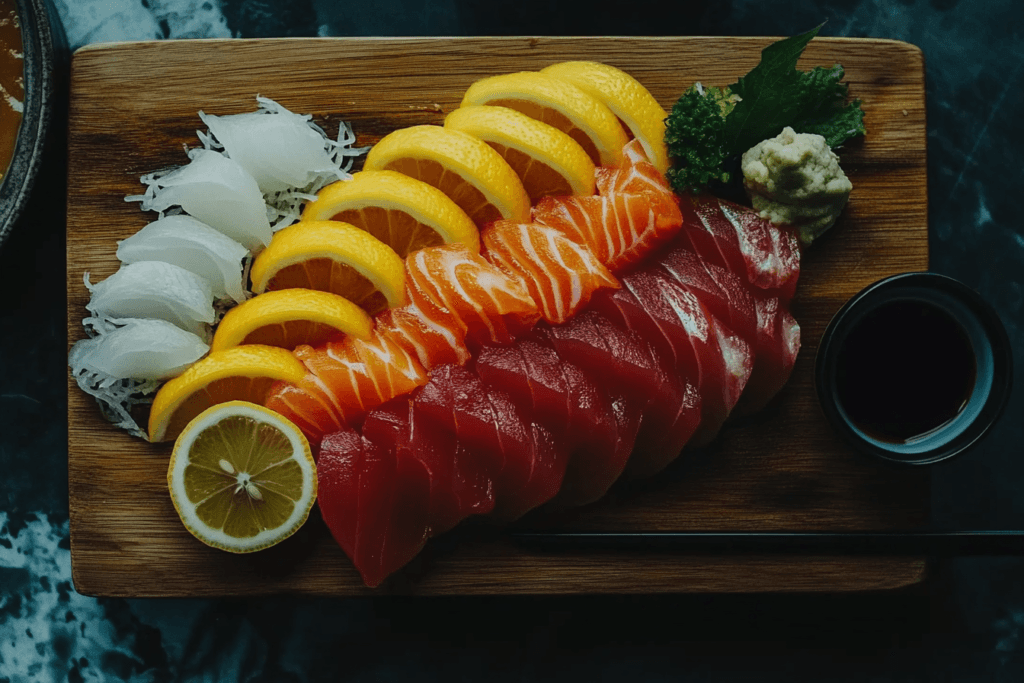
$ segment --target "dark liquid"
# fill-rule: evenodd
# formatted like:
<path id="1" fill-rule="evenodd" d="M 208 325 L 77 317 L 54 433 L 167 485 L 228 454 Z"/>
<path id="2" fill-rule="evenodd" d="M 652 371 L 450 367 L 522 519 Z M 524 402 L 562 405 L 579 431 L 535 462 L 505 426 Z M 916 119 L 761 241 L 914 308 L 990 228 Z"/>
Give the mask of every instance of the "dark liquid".
<path id="1" fill-rule="evenodd" d="M 892 443 L 904 443 L 935 430 L 952 420 L 966 405 L 975 384 L 976 367 L 970 341 L 959 325 L 948 315 L 934 305 L 918 301 L 898 301 L 883 305 L 866 315 L 848 335 L 838 356 L 836 389 L 840 403 L 853 423 L 872 438 Z"/>

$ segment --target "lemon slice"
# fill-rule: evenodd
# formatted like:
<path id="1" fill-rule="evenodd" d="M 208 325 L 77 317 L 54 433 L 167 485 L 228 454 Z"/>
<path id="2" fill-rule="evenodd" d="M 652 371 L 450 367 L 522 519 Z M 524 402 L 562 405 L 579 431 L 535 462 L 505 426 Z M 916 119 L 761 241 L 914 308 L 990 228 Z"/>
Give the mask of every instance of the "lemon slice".
<path id="1" fill-rule="evenodd" d="M 306 369 L 289 350 L 263 345 L 244 345 L 212 352 L 192 365 L 182 374 L 163 385 L 155 396 L 151 408 L 148 426 L 150 441 L 157 442 L 175 439 L 190 421 L 209 407 L 234 400 L 244 400 L 262 404 L 271 387 L 278 381 L 296 384 L 306 376 Z"/>
<path id="2" fill-rule="evenodd" d="M 606 105 L 641 143 L 648 157 L 656 168 L 663 174 L 667 171 L 669 164 L 664 138 L 666 112 L 650 92 L 637 80 L 622 70 L 607 64 L 588 61 L 570 61 L 555 64 L 542 69 L 540 73 L 551 75 L 571 82 Z"/>
<path id="3" fill-rule="evenodd" d="M 364 230 L 391 247 L 402 258 L 423 247 L 456 242 L 464 243 L 475 253 L 479 253 L 479 235 L 476 226 L 466 213 L 440 190 L 426 183 L 395 171 L 364 171 L 354 173 L 351 179 L 333 183 L 319 192 L 316 200 L 304 207 L 302 221 L 330 220 L 346 222 Z"/>
<path id="4" fill-rule="evenodd" d="M 483 79 L 473 83 L 464 95 L 462 106 L 477 105 L 492 105 L 509 107 L 557 128 L 571 137 L 585 149 L 595 165 L 616 166 L 621 164 L 623 148 L 628 141 L 626 133 L 613 112 L 598 99 L 564 79 L 537 72 L 518 72 Z"/>
<path id="5" fill-rule="evenodd" d="M 366 339 L 370 336 L 373 323 L 366 311 L 343 297 L 327 292 L 293 288 L 263 293 L 230 309 L 219 324 L 211 344 L 211 350 L 215 351 L 245 344 L 260 344 L 290 349 L 302 344 L 317 346 L 344 334 Z"/>
<path id="6" fill-rule="evenodd" d="M 444 124 L 446 128 L 463 131 L 484 141 L 499 153 L 518 175 L 532 203 L 536 204 L 544 196 L 590 195 L 595 193 L 595 167 L 586 151 L 566 133 L 515 110 L 504 107 L 481 105 L 470 105 L 455 110 L 446 117 Z"/>
<path id="7" fill-rule="evenodd" d="M 499 154 L 481 140 L 465 133 L 432 125 L 420 125 L 394 131 L 378 142 L 369 152 L 363 170 L 394 170 L 438 188 L 458 205 L 478 227 L 502 218 L 523 223 L 529 219 L 530 201 L 518 176 Z"/>
<path id="8" fill-rule="evenodd" d="M 337 294 L 360 306 L 372 315 L 387 308 L 405 305 L 405 263 L 390 247 L 368 233 L 350 224 L 336 221 L 300 221 L 276 233 L 268 246 L 254 259 L 250 273 L 253 293 L 292 288 L 312 289 Z"/>
<path id="9" fill-rule="evenodd" d="M 191 420 L 177 440 L 169 464 L 167 478 L 172 502 L 186 528 L 197 538 L 208 545 L 234 553 L 247 553 L 270 547 L 290 536 L 305 522 L 317 496 L 316 468 L 307 440 L 296 426 L 284 417 L 261 406 L 242 401 L 233 401 L 209 408 Z"/>

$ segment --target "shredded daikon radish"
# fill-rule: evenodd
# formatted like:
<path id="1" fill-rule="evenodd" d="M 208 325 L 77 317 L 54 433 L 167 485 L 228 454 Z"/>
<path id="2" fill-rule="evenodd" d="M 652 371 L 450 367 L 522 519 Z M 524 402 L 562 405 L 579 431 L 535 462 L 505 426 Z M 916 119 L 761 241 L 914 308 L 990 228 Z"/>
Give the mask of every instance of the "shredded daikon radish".
<path id="1" fill-rule="evenodd" d="M 142 177 L 141 181 L 148 186 L 145 194 L 125 197 L 126 201 L 141 201 L 142 210 L 154 210 L 162 215 L 172 207 L 179 206 L 191 216 L 235 240 L 254 252 L 269 244 L 272 235 L 264 198 L 254 178 L 235 161 L 217 152 L 203 149 L 194 149 L 189 152 L 190 163 L 168 173 L 154 173 Z"/>
<path id="2" fill-rule="evenodd" d="M 161 261 L 179 266 L 202 277 L 210 283 L 213 295 L 217 298 L 229 297 L 239 303 L 247 299 L 242 278 L 243 260 L 249 252 L 243 245 L 205 224 L 187 215 L 166 216 L 149 224 L 127 239 L 118 241 L 117 258 L 125 264 L 141 261 Z"/>
<path id="3" fill-rule="evenodd" d="M 208 325 L 214 322 L 215 314 L 212 303 L 212 291 L 209 283 L 201 277 L 176 265 L 157 261 L 141 261 L 122 266 L 116 273 L 95 285 L 90 284 L 89 273 L 85 273 L 85 284 L 92 295 L 86 308 L 98 318 L 149 318 L 165 320 L 204 339 L 209 339 L 210 331 Z"/>

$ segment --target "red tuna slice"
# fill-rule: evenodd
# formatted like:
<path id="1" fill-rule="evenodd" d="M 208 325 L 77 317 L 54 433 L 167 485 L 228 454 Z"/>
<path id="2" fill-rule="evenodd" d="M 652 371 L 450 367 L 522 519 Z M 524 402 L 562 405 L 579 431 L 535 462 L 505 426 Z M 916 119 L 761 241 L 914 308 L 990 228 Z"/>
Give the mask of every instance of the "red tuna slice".
<path id="1" fill-rule="evenodd" d="M 359 481 L 364 455 L 364 443 L 358 432 L 349 428 L 344 428 L 326 436 L 323 440 L 317 466 L 318 491 L 317 502 L 322 516 L 332 535 L 351 560 L 356 556 L 356 538 L 359 507 L 358 503 Z"/>
<path id="2" fill-rule="evenodd" d="M 401 308 L 391 309 L 383 312 L 376 317 L 377 330 L 393 339 L 415 357 L 426 370 L 443 363 L 465 364 L 471 356 L 465 345 L 463 337 L 448 327 L 440 324 L 428 317 L 415 305 L 411 303 Z"/>
<path id="3" fill-rule="evenodd" d="M 645 469 L 631 462 L 636 459 L 645 460 L 668 459 L 675 458 L 700 421 L 700 410 L 685 403 L 686 383 L 675 373 L 670 371 L 668 365 L 649 343 L 634 330 L 616 324 L 599 312 L 589 309 L 564 325 L 551 327 L 544 330 L 560 357 L 577 365 L 612 396 L 622 397 L 633 411 L 643 415 L 635 439 L 635 448 L 627 466 Z M 647 451 L 647 447 L 655 444 L 669 453 Z"/>
<path id="4" fill-rule="evenodd" d="M 619 287 L 618 281 L 586 246 L 570 239 L 563 232 L 547 226 L 500 220 L 491 224 L 483 233 L 482 238 L 487 258 L 512 276 L 519 279 L 539 306 L 543 318 L 552 323 L 563 323 L 589 302 L 593 291 L 603 287 Z"/>
<path id="5" fill-rule="evenodd" d="M 414 398 L 415 408 L 455 435 L 459 443 L 476 458 L 494 482 L 495 504 L 493 515 L 503 520 L 515 519 L 553 497 L 560 487 L 566 464 L 566 454 L 555 443 L 550 433 L 539 425 L 524 420 L 514 402 L 503 392 L 487 385 L 476 375 L 462 366 L 442 365 L 434 369 L 431 379 Z"/>
<path id="6" fill-rule="evenodd" d="M 714 415 L 717 419 L 709 417 L 703 421 L 697 433 L 693 435 L 692 446 L 701 447 L 711 442 L 717 435 L 721 427 L 739 401 L 749 381 L 754 364 L 752 346 L 730 330 L 712 315 L 711 320 L 716 341 L 719 347 L 724 365 L 723 383 L 721 390 L 722 404 L 725 412 Z"/>
<path id="7" fill-rule="evenodd" d="M 329 435 L 323 440 L 318 470 L 318 499 L 322 515 L 332 534 L 353 562 L 368 587 L 376 587 L 388 576 L 404 566 L 421 551 L 428 537 L 429 478 L 421 462 L 405 453 L 380 446 L 349 428 Z"/>
<path id="8" fill-rule="evenodd" d="M 611 400 L 580 368 L 560 358 L 553 348 L 536 340 L 524 339 L 509 347 L 483 349 L 475 364 L 476 373 L 487 383 L 505 391 L 527 417 L 545 426 L 570 453 L 568 467 L 557 499 L 560 505 L 573 506 L 586 504 L 602 496 L 623 471 L 633 444 L 624 450 L 620 448 L 619 427 Z"/>
<path id="9" fill-rule="evenodd" d="M 709 313 L 719 319 L 743 339 L 751 343 L 757 339 L 757 318 L 754 298 L 738 276 L 722 267 L 706 262 L 693 252 L 674 243 L 669 249 L 659 255 L 647 268 L 660 269 L 669 274 L 677 283 L 693 292 Z"/>
<path id="10" fill-rule="evenodd" d="M 429 479 L 430 501 L 428 518 L 431 535 L 436 535 L 450 529 L 469 516 L 489 513 L 494 505 L 492 482 L 479 467 L 473 468 L 473 458 L 465 458 L 465 452 L 460 452 L 454 435 L 434 423 L 430 418 L 415 410 L 412 398 L 408 396 L 398 398 L 370 412 L 363 426 L 363 435 L 381 447 L 394 450 L 398 455 L 411 457 L 420 463 Z"/>
<path id="11" fill-rule="evenodd" d="M 679 400 L 680 394 L 678 385 L 670 382 L 665 367 L 648 343 L 633 331 L 616 326 L 605 316 L 588 308 L 563 325 L 549 326 L 538 326 L 537 333 L 547 339 L 562 359 L 579 367 L 596 383 L 613 396 L 624 396 L 628 401 L 644 406 L 655 403 L 662 404 Z"/>
<path id="12" fill-rule="evenodd" d="M 390 522 L 395 513 L 394 506 L 395 496 L 398 489 L 396 461 L 393 453 L 382 451 L 350 428 L 324 437 L 318 464 L 318 498 L 323 517 L 332 534 L 349 556 L 367 586 L 376 588 L 396 567 L 385 567 L 385 548 Z"/>
<path id="13" fill-rule="evenodd" d="M 789 379 L 799 351 L 801 338 L 799 324 L 777 298 L 758 298 L 756 302 L 758 324 L 756 347 L 756 362 L 747 387 L 737 407 L 738 414 L 750 414 L 763 408 L 781 389 Z"/>
<path id="14" fill-rule="evenodd" d="M 557 229 L 571 239 L 587 246 L 612 273 L 618 273 L 644 258 L 653 250 L 673 237 L 681 229 L 683 218 L 673 195 L 613 193 L 599 196 L 545 197 L 532 210 L 533 221 Z"/>
<path id="15" fill-rule="evenodd" d="M 410 300 L 426 318 L 450 330 L 457 337 L 464 337 L 471 348 L 487 342 L 502 344 L 511 343 L 515 337 L 530 330 L 540 317 L 539 308 L 523 284 L 459 242 L 419 249 L 407 257 L 407 291 Z"/>
<path id="16" fill-rule="evenodd" d="M 683 229 L 697 254 L 706 260 L 729 270 L 744 278 L 752 290 L 789 300 L 795 291 L 799 272 L 799 248 L 796 236 L 780 229 L 751 209 L 708 195 L 688 195 L 681 197 L 680 206 L 684 225 Z"/>

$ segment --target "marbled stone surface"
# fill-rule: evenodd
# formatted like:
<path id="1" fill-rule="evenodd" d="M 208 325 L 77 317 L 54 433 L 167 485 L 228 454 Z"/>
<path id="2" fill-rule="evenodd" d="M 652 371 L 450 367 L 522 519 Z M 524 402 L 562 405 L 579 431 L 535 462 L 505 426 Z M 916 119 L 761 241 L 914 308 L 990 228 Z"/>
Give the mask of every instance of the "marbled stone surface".
<path id="1" fill-rule="evenodd" d="M 0 253 L 0 572 L 0 681 L 108 681 L 528 680 L 1001 681 L 1024 681 L 1024 563 L 1016 558 L 943 561 L 925 590 L 894 595 L 828 596 L 744 596 L 426 600 L 388 599 L 137 600 L 93 599 L 76 594 L 70 582 L 66 458 L 66 356 L 61 141 L 56 138 L 53 158 L 23 220 Z M 920 45 L 927 60 L 931 269 L 957 278 L 978 290 L 997 308 L 1014 345 L 1017 390 L 1002 420 L 970 455 L 934 470 L 933 522 L 960 528 L 1024 529 L 1024 353 L 1024 224 L 1016 214 L 1021 179 L 1024 46 L 1024 7 L 1019 0 L 826 0 L 582 3 L 386 0 L 362 4 L 312 0 L 54 0 L 72 46 L 106 40 L 303 35 L 553 35 L 616 34 L 791 35 L 827 19 L 821 35 L 893 38 Z"/>

